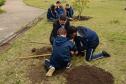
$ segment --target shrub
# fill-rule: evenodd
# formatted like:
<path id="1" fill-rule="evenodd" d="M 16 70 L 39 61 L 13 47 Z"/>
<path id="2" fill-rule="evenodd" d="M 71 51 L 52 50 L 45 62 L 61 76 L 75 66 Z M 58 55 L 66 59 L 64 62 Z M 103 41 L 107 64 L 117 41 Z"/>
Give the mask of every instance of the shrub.
<path id="1" fill-rule="evenodd" d="M 4 5 L 5 1 L 6 0 L 0 0 L 0 6 Z"/>

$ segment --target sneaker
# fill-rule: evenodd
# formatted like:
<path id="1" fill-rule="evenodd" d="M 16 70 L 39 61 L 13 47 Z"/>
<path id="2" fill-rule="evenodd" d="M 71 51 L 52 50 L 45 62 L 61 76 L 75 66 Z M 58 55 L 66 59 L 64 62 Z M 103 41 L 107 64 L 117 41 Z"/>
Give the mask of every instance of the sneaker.
<path id="1" fill-rule="evenodd" d="M 104 57 L 110 57 L 110 54 L 105 51 L 102 51 Z"/>
<path id="2" fill-rule="evenodd" d="M 51 77 L 53 74 L 55 70 L 55 67 L 51 66 L 50 67 L 50 68 L 46 74 L 46 76 Z"/>
<path id="3" fill-rule="evenodd" d="M 49 59 L 45 59 L 45 62 L 50 62 L 50 60 Z"/>
<path id="4" fill-rule="evenodd" d="M 66 67 L 66 69 L 68 69 L 73 65 L 70 63 L 68 63 Z"/>

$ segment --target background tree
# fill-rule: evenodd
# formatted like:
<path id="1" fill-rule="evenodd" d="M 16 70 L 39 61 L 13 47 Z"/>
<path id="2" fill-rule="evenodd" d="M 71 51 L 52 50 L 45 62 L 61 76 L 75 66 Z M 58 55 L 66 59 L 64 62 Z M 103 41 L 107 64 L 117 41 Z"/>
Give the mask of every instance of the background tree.
<path id="1" fill-rule="evenodd" d="M 85 8 L 88 7 L 89 0 L 72 0 L 73 6 L 76 11 L 77 11 L 78 15 L 78 16 L 79 21 Z"/>

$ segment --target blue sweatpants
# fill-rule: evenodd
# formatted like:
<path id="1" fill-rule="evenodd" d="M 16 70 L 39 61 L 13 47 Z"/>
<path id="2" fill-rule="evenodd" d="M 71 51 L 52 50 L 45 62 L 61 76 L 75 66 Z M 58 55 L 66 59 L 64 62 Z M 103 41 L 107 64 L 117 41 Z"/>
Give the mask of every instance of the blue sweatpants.
<path id="1" fill-rule="evenodd" d="M 99 41 L 95 42 L 91 45 L 87 45 L 86 41 L 84 41 L 86 40 L 80 37 L 78 37 L 75 41 L 77 49 L 79 53 L 86 51 L 86 55 L 85 59 L 88 61 L 95 60 L 96 59 L 103 58 L 104 57 L 102 53 L 99 53 L 94 55 L 94 52 L 98 45 L 99 45 Z"/>
<path id="2" fill-rule="evenodd" d="M 89 49 L 86 49 L 86 60 L 89 61 L 99 59 L 104 57 L 102 53 L 99 53 L 94 55 L 94 53 L 95 49 L 91 48 L 87 48 Z"/>

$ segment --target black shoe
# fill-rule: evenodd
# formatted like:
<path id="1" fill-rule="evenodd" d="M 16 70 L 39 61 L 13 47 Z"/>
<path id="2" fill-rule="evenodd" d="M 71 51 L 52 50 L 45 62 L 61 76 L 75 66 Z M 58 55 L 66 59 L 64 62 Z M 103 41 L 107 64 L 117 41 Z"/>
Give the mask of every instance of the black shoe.
<path id="1" fill-rule="evenodd" d="M 110 57 L 110 54 L 105 51 L 102 51 L 104 57 Z"/>

